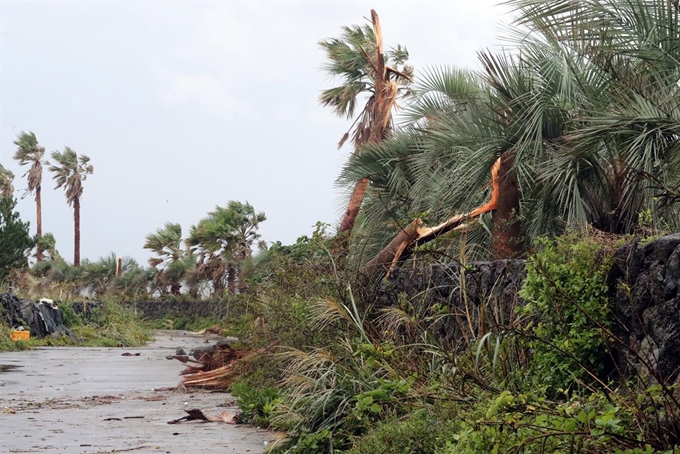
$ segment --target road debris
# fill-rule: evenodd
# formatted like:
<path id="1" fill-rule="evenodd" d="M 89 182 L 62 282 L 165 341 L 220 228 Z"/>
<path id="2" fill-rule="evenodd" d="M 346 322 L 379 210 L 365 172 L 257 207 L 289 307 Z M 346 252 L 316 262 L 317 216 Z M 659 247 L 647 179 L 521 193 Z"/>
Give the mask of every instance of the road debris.
<path id="1" fill-rule="evenodd" d="M 168 421 L 168 424 L 178 424 L 182 422 L 190 421 L 213 422 L 220 422 L 228 424 L 240 424 L 241 422 L 240 413 L 221 412 L 217 417 L 209 417 L 204 414 L 202 410 L 198 409 L 190 409 L 185 411 L 188 415 L 175 420 Z"/>

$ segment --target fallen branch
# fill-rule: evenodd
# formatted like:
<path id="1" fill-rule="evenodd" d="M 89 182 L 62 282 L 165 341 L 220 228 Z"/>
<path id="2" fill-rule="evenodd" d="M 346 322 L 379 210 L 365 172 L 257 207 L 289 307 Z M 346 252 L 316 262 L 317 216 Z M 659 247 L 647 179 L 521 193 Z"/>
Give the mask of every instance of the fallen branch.
<path id="1" fill-rule="evenodd" d="M 199 409 L 184 410 L 188 415 L 179 419 L 168 421 L 167 424 L 178 424 L 182 422 L 189 421 L 214 422 L 221 422 L 229 424 L 237 424 L 241 422 L 240 414 L 236 413 L 222 412 L 218 417 L 208 417 Z"/>
<path id="2" fill-rule="evenodd" d="M 380 273 L 389 273 L 395 268 L 402 257 L 419 245 L 428 242 L 445 233 L 456 230 L 467 229 L 467 225 L 463 224 L 466 220 L 496 209 L 499 196 L 499 175 L 502 158 L 498 158 L 494 163 L 491 169 L 491 196 L 488 202 L 467 213 L 456 215 L 436 226 L 432 227 L 423 226 L 422 219 L 415 219 L 398 233 L 396 237 L 373 258 L 366 263 L 365 269 L 367 273 L 374 275 Z"/>

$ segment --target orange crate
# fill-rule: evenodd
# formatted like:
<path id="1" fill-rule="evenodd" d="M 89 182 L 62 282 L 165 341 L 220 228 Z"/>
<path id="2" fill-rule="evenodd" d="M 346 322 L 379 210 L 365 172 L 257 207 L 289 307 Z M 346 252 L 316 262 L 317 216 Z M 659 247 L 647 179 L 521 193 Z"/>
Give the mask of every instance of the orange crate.
<path id="1" fill-rule="evenodd" d="M 11 331 L 10 334 L 10 340 L 13 341 L 24 340 L 28 340 L 30 337 L 30 332 L 28 331 Z"/>

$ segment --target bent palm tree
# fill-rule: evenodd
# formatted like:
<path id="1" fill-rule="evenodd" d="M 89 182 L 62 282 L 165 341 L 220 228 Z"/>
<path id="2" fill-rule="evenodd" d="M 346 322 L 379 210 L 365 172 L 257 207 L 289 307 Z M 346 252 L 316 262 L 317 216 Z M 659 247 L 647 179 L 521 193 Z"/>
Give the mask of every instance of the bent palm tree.
<path id="1" fill-rule="evenodd" d="M 36 228 L 37 238 L 42 237 L 42 217 L 41 194 L 42 172 L 43 165 L 49 165 L 49 162 L 43 159 L 45 151 L 44 147 L 40 146 L 34 133 L 21 132 L 14 144 L 18 147 L 13 158 L 18 161 L 20 165 L 30 165 L 29 170 L 22 176 L 27 177 L 27 188 L 22 198 L 30 194 L 35 194 L 36 212 Z M 39 241 L 37 244 L 36 259 L 39 263 L 42 259 L 42 247 Z"/>
<path id="2" fill-rule="evenodd" d="M 0 164 L 0 196 L 5 197 L 12 197 L 14 192 L 14 188 L 13 183 L 14 175 L 11 171 Z"/>
<path id="3" fill-rule="evenodd" d="M 83 187 L 82 182 L 86 180 L 88 175 L 92 174 L 94 170 L 93 166 L 89 163 L 90 159 L 87 155 L 79 155 L 67 146 L 63 152 L 56 151 L 52 153 L 52 158 L 58 165 L 50 166 L 49 170 L 55 174 L 53 177 L 57 184 L 55 189 L 63 187 L 65 191 L 68 205 L 73 207 L 74 213 L 74 267 L 80 266 L 80 203 L 83 193 Z"/>
<path id="4" fill-rule="evenodd" d="M 399 94 L 408 87 L 411 79 L 412 68 L 405 65 L 408 58 L 408 51 L 400 46 L 391 51 L 384 52 L 382 33 L 377 13 L 371 9 L 372 28 L 368 26 L 359 26 L 343 27 L 342 37 L 322 41 L 318 44 L 326 51 L 329 62 L 325 67 L 330 76 L 343 79 L 344 84 L 321 92 L 320 101 L 322 105 L 332 107 L 337 116 L 351 118 L 354 114 L 358 97 L 363 94 L 369 94 L 368 99 L 362 111 L 339 143 L 340 148 L 351 136 L 355 149 L 353 154 L 358 154 L 363 145 L 370 142 L 379 142 L 385 139 L 391 126 L 392 112 Z M 342 250 L 346 248 L 368 186 L 369 179 L 361 179 L 355 185 L 338 231 L 338 237 L 342 244 Z M 393 62 L 394 68 L 388 65 Z"/>

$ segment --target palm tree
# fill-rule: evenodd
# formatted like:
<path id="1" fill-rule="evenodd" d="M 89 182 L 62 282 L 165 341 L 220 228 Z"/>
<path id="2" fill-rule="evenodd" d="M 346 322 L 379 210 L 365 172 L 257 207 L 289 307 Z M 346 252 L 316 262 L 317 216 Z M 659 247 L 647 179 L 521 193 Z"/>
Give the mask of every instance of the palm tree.
<path id="1" fill-rule="evenodd" d="M 415 100 L 410 107 L 411 123 L 389 141 L 365 148 L 361 156 L 353 156 L 342 174 L 347 182 L 370 176 L 377 195 L 367 203 L 366 221 L 380 220 L 385 231 L 384 222 L 390 215 L 401 225 L 414 214 L 423 213 L 436 222 L 479 205 L 487 195 L 479 191 L 488 179 L 493 162 L 497 164 L 499 187 L 491 222 L 494 255 L 498 258 L 513 254 L 520 218 L 523 234 L 529 237 L 547 233 L 558 233 L 567 226 L 591 225 L 612 233 L 628 233 L 635 229 L 640 211 L 650 209 L 657 220 L 677 225 L 677 188 L 680 181 L 680 111 L 678 10 L 668 8 L 668 2 L 606 1 L 596 3 L 515 0 L 534 33 L 517 37 L 521 43 L 515 56 L 481 53 L 482 73 L 443 69 L 430 71 L 414 86 Z"/>
<path id="2" fill-rule="evenodd" d="M 410 83 L 412 68 L 405 65 L 408 58 L 408 51 L 400 46 L 384 53 L 382 33 L 377 13 L 371 9 L 372 26 L 356 26 L 343 27 L 342 37 L 323 40 L 319 44 L 326 52 L 329 62 L 324 68 L 331 77 L 342 79 L 343 85 L 322 91 L 320 101 L 322 105 L 331 107 L 338 116 L 350 118 L 354 116 L 356 106 L 359 96 L 367 94 L 368 100 L 348 132 L 344 135 L 339 144 L 340 148 L 351 136 L 354 147 L 354 154 L 358 154 L 363 145 L 370 142 L 380 142 L 386 138 L 391 126 L 392 111 L 400 94 L 404 93 Z M 338 238 L 345 250 L 368 186 L 368 179 L 361 179 L 356 184 L 353 190 L 345 213 L 338 230 Z"/>
<path id="3" fill-rule="evenodd" d="M 156 269 L 159 265 L 163 265 L 163 269 L 158 272 L 158 280 L 170 284 L 170 293 L 174 295 L 180 295 L 181 281 L 186 268 L 182 266 L 185 252 L 182 246 L 182 230 L 180 224 L 167 222 L 164 227 L 160 228 L 154 233 L 147 235 L 145 243 L 143 247 L 154 252 L 157 256 L 149 259 L 149 264 Z"/>
<path id="4" fill-rule="evenodd" d="M 54 236 L 51 232 L 46 232 L 45 234 L 37 238 L 37 242 L 40 249 L 42 251 L 43 257 L 46 261 L 53 262 L 57 260 L 61 260 L 61 256 L 56 248 L 56 240 Z"/>
<path id="5" fill-rule="evenodd" d="M 14 192 L 14 188 L 13 183 L 14 175 L 11 171 L 0 164 L 0 195 L 4 197 L 12 197 Z"/>
<path id="6" fill-rule="evenodd" d="M 390 221 L 401 239 L 389 243 L 391 248 L 410 248 L 426 237 L 435 237 L 455 227 L 469 217 L 492 211 L 490 228 L 494 258 L 504 258 L 516 255 L 523 247 L 519 221 L 520 189 L 515 168 L 515 156 L 525 148 L 535 149 L 535 143 L 550 139 L 542 130 L 542 123 L 532 124 L 523 112 L 531 110 L 531 99 L 527 96 L 533 89 L 530 82 L 535 75 L 527 72 L 526 65 L 515 62 L 512 57 L 482 54 L 484 71 L 479 73 L 473 71 L 444 68 L 426 71 L 414 87 L 415 97 L 408 109 L 409 119 L 400 132 L 386 142 L 367 147 L 362 156 L 353 156 L 343 172 L 342 180 L 349 181 L 369 176 L 375 182 L 376 198 L 368 203 L 366 220 L 381 223 L 372 227 L 373 231 L 386 231 L 385 223 Z M 483 189 L 491 178 L 494 183 L 491 202 L 483 203 L 490 196 Z M 424 219 L 443 228 L 435 231 L 422 225 Z M 399 256 L 394 250 L 391 257 Z M 541 121 L 551 121 L 547 116 Z"/>
<path id="7" fill-rule="evenodd" d="M 42 172 L 43 165 L 49 165 L 49 162 L 43 159 L 45 152 L 45 148 L 40 146 L 34 133 L 32 132 L 27 133 L 22 131 L 14 143 L 18 147 L 13 158 L 18 161 L 20 165 L 30 165 L 29 170 L 22 176 L 27 177 L 28 185 L 22 198 L 30 194 L 35 194 L 36 212 L 36 232 L 39 239 L 42 235 L 42 217 L 41 194 Z M 39 263 L 42 259 L 42 251 L 40 243 L 37 244 L 36 259 Z"/>
<path id="8" fill-rule="evenodd" d="M 63 187 L 65 191 L 68 205 L 73 207 L 74 213 L 74 267 L 80 266 L 80 202 L 83 192 L 83 187 L 82 182 L 86 180 L 88 175 L 92 174 L 94 170 L 93 166 L 89 163 L 90 159 L 87 155 L 79 155 L 67 146 L 63 152 L 56 151 L 52 153 L 52 158 L 58 165 L 50 166 L 49 170 L 54 173 L 53 179 L 57 181 L 56 189 Z"/>
<path id="9" fill-rule="evenodd" d="M 267 219 L 263 212 L 257 213 L 249 203 L 230 201 L 225 208 L 218 206 L 196 225 L 191 227 L 189 237 L 186 241 L 193 254 L 196 254 L 198 271 L 203 277 L 208 279 L 212 282 L 214 294 L 219 295 L 227 288 L 231 293 L 237 293 L 239 289 L 238 267 L 242 261 L 250 257 L 252 253 L 252 244 L 260 237 L 257 232 L 260 223 Z"/>
<path id="10" fill-rule="evenodd" d="M 651 211 L 655 227 L 663 222 L 678 225 L 677 197 L 666 198 L 667 188 L 677 188 L 680 181 L 680 52 L 680 3 L 676 0 L 604 0 L 596 2 L 573 1 L 567 2 L 512 0 L 510 4 L 520 12 L 520 22 L 545 39 L 558 43 L 564 51 L 588 62 L 588 71 L 584 71 L 579 83 L 589 83 L 594 79 L 602 80 L 597 91 L 591 90 L 585 97 L 580 109 L 571 113 L 573 120 L 556 150 L 554 162 L 545 170 L 543 177 L 547 182 L 563 181 L 570 182 L 570 190 L 554 194 L 557 202 L 566 207 L 578 207 L 573 212 L 583 220 L 588 219 L 599 229 L 625 234 L 635 229 L 640 211 Z"/>

